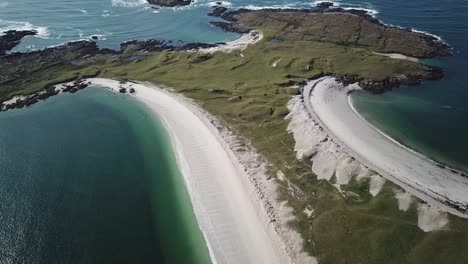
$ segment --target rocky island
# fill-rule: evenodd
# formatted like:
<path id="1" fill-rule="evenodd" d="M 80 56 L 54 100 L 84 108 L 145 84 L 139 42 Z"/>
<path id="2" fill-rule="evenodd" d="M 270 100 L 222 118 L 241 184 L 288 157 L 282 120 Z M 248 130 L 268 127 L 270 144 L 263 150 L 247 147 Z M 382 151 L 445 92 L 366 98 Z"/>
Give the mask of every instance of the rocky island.
<path id="1" fill-rule="evenodd" d="M 147 0 L 148 3 L 155 5 L 163 6 L 164 7 L 168 7 L 183 6 L 191 4 L 192 0 Z"/>

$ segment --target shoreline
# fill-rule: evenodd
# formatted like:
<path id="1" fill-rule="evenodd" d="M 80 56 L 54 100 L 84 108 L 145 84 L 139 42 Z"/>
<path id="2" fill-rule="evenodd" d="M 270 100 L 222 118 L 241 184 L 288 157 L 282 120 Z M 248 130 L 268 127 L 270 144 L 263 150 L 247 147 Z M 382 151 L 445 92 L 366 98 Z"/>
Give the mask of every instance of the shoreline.
<path id="1" fill-rule="evenodd" d="M 355 113 L 358 116 L 364 121 L 366 122 L 377 131 L 387 138 L 392 141 L 396 144 L 422 158 L 424 158 L 433 163 L 440 168 L 443 168 L 459 174 L 463 177 L 468 177 L 463 169 L 456 168 L 452 166 L 441 161 L 438 161 L 437 158 L 429 156 L 415 150 L 401 142 L 395 139 L 380 129 L 370 121 L 360 114 L 355 107 L 353 103 L 353 100 L 351 96 L 352 93 L 349 93 L 348 98 L 348 103 L 351 108 Z"/>
<path id="2" fill-rule="evenodd" d="M 254 153 L 251 147 L 243 143 L 217 120 L 192 101 L 183 96 L 159 88 L 149 83 L 121 82 L 115 80 L 95 78 L 84 80 L 92 85 L 108 88 L 118 93 L 122 88 L 135 90 L 131 96 L 146 106 L 161 120 L 170 136 L 181 172 L 201 231 L 206 241 L 213 263 L 260 263 L 264 261 L 271 263 L 316 263 L 316 259 L 302 252 L 302 240 L 299 234 L 288 227 L 286 222 L 292 218 L 291 211 L 284 203 L 277 202 L 276 185 L 266 174 L 266 164 L 258 154 Z M 223 172 L 223 178 L 219 178 L 219 171 Z"/>
<path id="3" fill-rule="evenodd" d="M 354 90 L 360 89 L 357 85 L 353 87 L 345 87 L 335 82 L 333 78 L 326 77 L 309 83 L 304 89 L 304 95 L 306 107 L 312 118 L 320 124 L 335 141 L 340 143 L 349 154 L 360 162 L 401 187 L 413 195 L 439 209 L 464 218 L 468 218 L 468 196 L 464 191 L 468 185 L 468 179 L 459 174 L 436 165 L 437 163 L 420 153 L 410 149 L 396 141 L 376 128 L 361 116 L 356 113 L 349 101 L 349 94 Z M 342 129 L 346 128 L 344 135 Z M 333 107 L 337 113 L 333 112 Z"/>

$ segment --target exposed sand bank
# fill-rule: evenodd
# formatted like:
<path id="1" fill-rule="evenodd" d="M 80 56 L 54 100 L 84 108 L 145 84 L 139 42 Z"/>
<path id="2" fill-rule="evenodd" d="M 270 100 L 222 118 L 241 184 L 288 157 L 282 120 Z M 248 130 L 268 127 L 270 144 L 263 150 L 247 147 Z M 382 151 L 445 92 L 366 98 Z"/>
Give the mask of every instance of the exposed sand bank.
<path id="1" fill-rule="evenodd" d="M 213 263 L 316 263 L 315 259 L 302 252 L 302 240 L 299 234 L 287 227 L 286 222 L 292 217 L 290 208 L 276 201 L 276 184 L 266 176 L 266 166 L 261 157 L 224 127 L 215 119 L 190 100 L 180 95 L 160 89 L 150 84 L 129 82 L 122 84 L 113 79 L 87 79 L 93 85 L 109 88 L 116 92 L 121 88 L 132 88 L 136 91 L 131 96 L 143 103 L 153 111 L 163 123 L 170 135 L 173 147 L 188 190 L 197 220 L 207 242 Z"/>
<path id="2" fill-rule="evenodd" d="M 254 30 L 246 34 L 241 35 L 241 37 L 237 39 L 215 47 L 210 48 L 206 48 L 195 50 L 196 51 L 204 53 L 213 53 L 219 51 L 226 52 L 230 52 L 235 50 L 239 50 L 242 51 L 248 47 L 250 45 L 252 45 L 258 42 L 263 39 L 263 35 L 262 31 Z"/>
<path id="3" fill-rule="evenodd" d="M 329 136 L 336 142 L 343 147 L 343 150 L 364 165 L 397 184 L 410 193 L 429 203 L 433 211 L 442 210 L 455 214 L 462 217 L 467 217 L 468 203 L 468 178 L 462 176 L 457 172 L 442 167 L 438 164 L 424 156 L 403 146 L 374 127 L 358 114 L 353 107 L 349 96 L 350 91 L 360 89 L 357 85 L 351 85 L 347 87 L 337 83 L 333 78 L 326 77 L 310 82 L 304 89 L 304 105 L 313 119 L 320 123 L 320 127 L 324 128 Z M 404 202 L 399 208 L 406 210 L 408 205 Z M 419 226 L 426 231 L 431 228 Z M 424 208 L 424 213 L 429 209 Z M 409 200 L 406 196 L 403 200 Z M 440 225 L 435 228 L 440 229 Z M 445 220 L 440 222 L 444 224 Z"/>

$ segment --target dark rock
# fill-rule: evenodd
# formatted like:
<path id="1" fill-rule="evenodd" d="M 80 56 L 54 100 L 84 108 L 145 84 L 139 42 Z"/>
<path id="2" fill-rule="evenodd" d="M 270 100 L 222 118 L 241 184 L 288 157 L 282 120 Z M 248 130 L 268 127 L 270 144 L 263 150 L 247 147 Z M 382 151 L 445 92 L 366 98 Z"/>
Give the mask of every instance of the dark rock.
<path id="1" fill-rule="evenodd" d="M 123 87 L 119 89 L 119 92 L 122 93 L 126 93 L 127 92 L 126 88 L 123 88 Z"/>
<path id="2" fill-rule="evenodd" d="M 423 72 L 417 75 L 412 75 L 408 76 L 404 75 L 396 77 L 389 77 L 382 80 L 367 80 L 362 77 L 358 76 L 351 76 L 347 75 L 341 76 L 335 76 L 337 80 L 345 85 L 349 85 L 354 83 L 358 83 L 360 87 L 373 93 L 380 94 L 393 89 L 402 85 L 416 85 L 420 84 L 425 80 L 438 80 L 443 78 L 444 74 L 442 69 L 434 66 L 430 66 L 428 71 Z"/>
<path id="3" fill-rule="evenodd" d="M 188 5 L 192 3 L 192 0 L 147 0 L 148 3 L 161 6 L 168 7 L 183 6 Z"/>
<path id="4" fill-rule="evenodd" d="M 220 16 L 227 11 L 227 8 L 226 7 L 218 6 L 216 7 L 214 7 L 212 11 L 209 14 L 208 12 L 208 16 L 218 17 Z"/>
<path id="5" fill-rule="evenodd" d="M 130 88 L 130 93 L 133 94 L 135 93 L 135 89 L 134 88 Z"/>
<path id="6" fill-rule="evenodd" d="M 168 45 L 163 41 L 151 39 L 152 40 L 132 40 L 124 42 L 120 44 L 121 52 L 123 53 L 136 51 L 140 51 L 159 52 L 166 50 L 174 50 L 175 48 L 174 46 Z"/>
<path id="7" fill-rule="evenodd" d="M 18 45 L 24 37 L 37 34 L 37 31 L 33 30 L 24 30 L 22 31 L 10 30 L 2 33 L 4 34 L 0 36 L 0 56 L 4 55 L 9 51 Z"/>
<path id="8" fill-rule="evenodd" d="M 319 8 L 323 9 L 327 9 L 334 6 L 335 5 L 331 2 L 320 2 L 316 4 L 316 7 Z"/>
<path id="9" fill-rule="evenodd" d="M 217 44 L 198 43 L 197 43 L 189 43 L 177 48 L 177 50 L 182 51 L 198 49 L 204 48 L 202 49 L 209 48 L 210 48 L 218 46 Z"/>
<path id="10" fill-rule="evenodd" d="M 99 36 L 94 35 L 90 37 L 92 40 L 97 40 L 95 41 L 99 40 Z"/>

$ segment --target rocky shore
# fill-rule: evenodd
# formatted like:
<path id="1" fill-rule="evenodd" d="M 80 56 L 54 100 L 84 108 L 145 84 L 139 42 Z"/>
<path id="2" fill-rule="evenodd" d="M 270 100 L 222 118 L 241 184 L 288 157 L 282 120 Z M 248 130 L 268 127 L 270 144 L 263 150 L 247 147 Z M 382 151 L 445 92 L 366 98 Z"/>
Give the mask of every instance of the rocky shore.
<path id="1" fill-rule="evenodd" d="M 88 87 L 90 83 L 83 80 L 76 80 L 72 82 L 65 85 L 58 89 L 56 87 L 52 86 L 47 89 L 30 95 L 17 97 L 10 100 L 6 102 L 0 103 L 0 112 L 20 108 L 27 107 L 40 101 L 45 100 L 50 97 L 58 94 L 62 92 L 75 93 Z"/>
<path id="2" fill-rule="evenodd" d="M 14 30 L 8 30 L 10 31 L 3 32 L 0 36 L 0 56 L 4 55 L 9 51 L 18 45 L 19 45 L 22 39 L 27 36 L 36 35 L 37 33 L 36 31 L 32 30 L 24 30 L 20 31 Z"/>
<path id="3" fill-rule="evenodd" d="M 337 81 L 345 85 L 349 85 L 357 82 L 359 86 L 365 90 L 378 94 L 387 91 L 391 90 L 400 86 L 401 85 L 417 85 L 421 83 L 426 80 L 438 80 L 444 78 L 444 73 L 442 68 L 432 66 L 428 66 L 429 71 L 422 72 L 418 75 L 403 75 L 396 77 L 388 77 L 380 81 L 376 81 L 366 80 L 362 77 L 358 76 L 340 75 L 335 75 Z M 324 75 L 319 77 L 326 76 Z"/>

